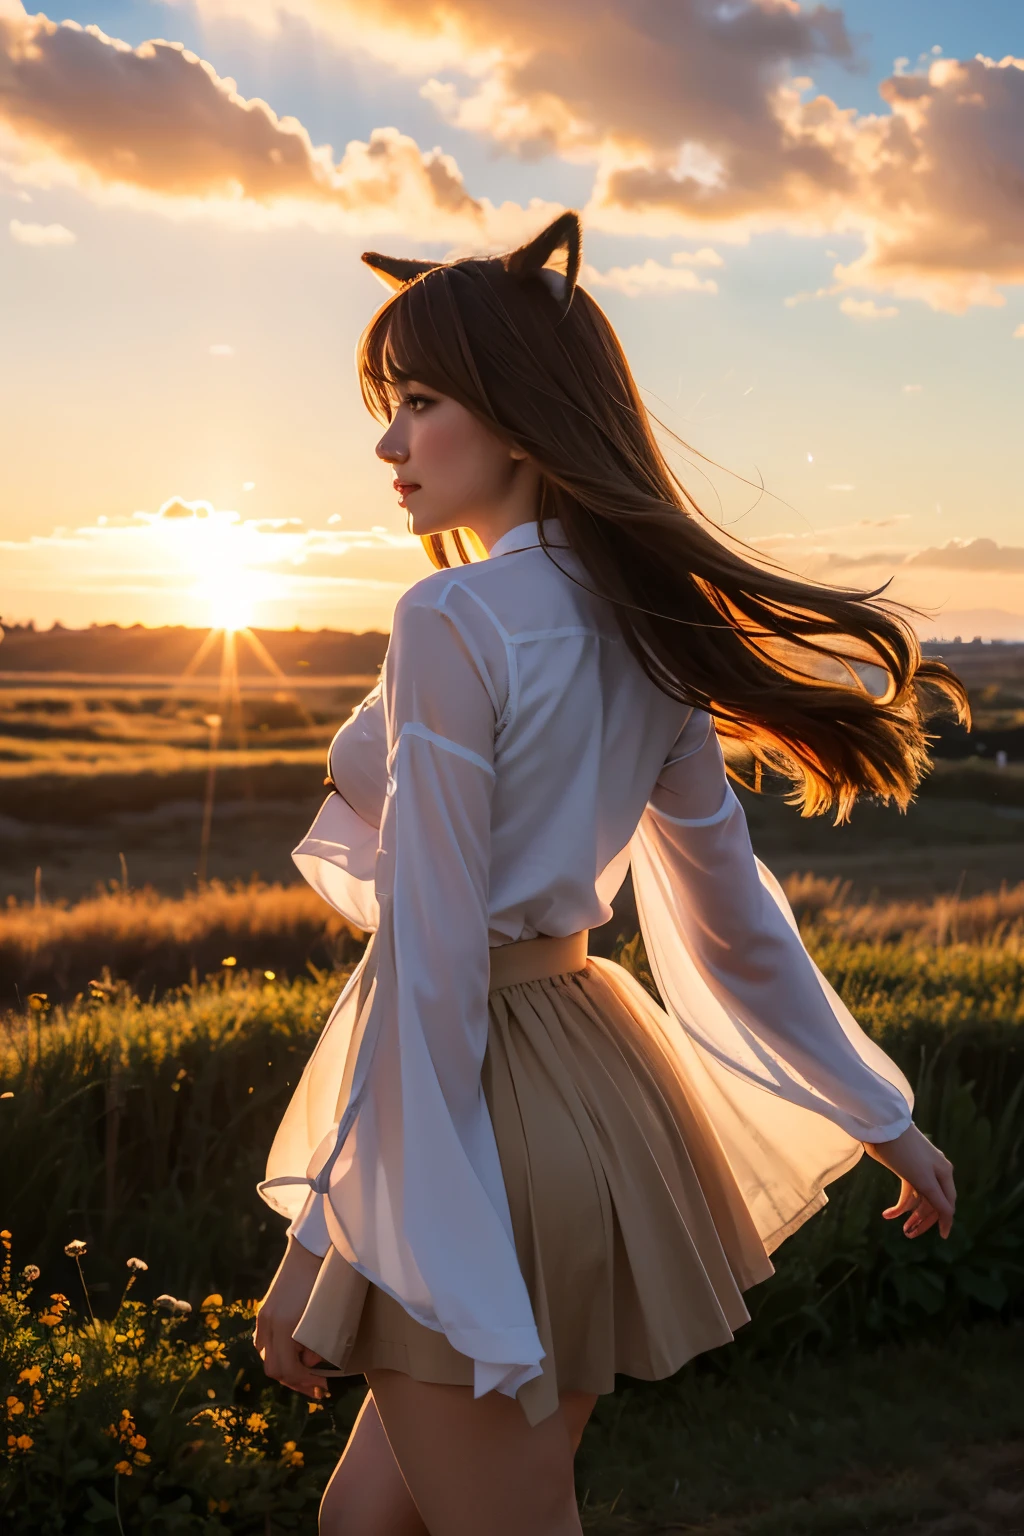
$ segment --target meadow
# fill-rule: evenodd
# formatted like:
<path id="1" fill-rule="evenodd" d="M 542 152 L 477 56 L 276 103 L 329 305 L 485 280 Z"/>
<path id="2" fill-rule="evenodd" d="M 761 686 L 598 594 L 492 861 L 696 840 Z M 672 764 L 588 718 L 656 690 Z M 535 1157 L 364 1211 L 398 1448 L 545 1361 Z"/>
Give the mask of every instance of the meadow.
<path id="1" fill-rule="evenodd" d="M 222 672 L 217 644 L 193 667 L 209 636 L 192 630 L 122 630 L 109 626 L 80 631 L 7 630 L 0 651 L 0 900 L 78 901 L 111 881 L 178 896 L 196 888 L 210 760 L 210 714 L 222 715 L 216 750 L 215 801 L 207 874 L 222 881 L 294 881 L 289 855 L 322 799 L 326 747 L 336 727 L 376 680 L 386 636 L 286 631 L 256 635 L 277 671 L 268 670 L 239 636 L 231 672 Z M 781 877 L 804 872 L 827 878 L 841 872 L 861 898 L 926 897 L 940 891 L 970 896 L 1024 879 L 1024 645 L 963 645 L 944 648 L 969 689 L 975 723 L 971 734 L 936 721 L 936 764 L 907 815 L 865 803 L 849 826 L 834 829 L 825 818 L 803 821 L 777 795 L 743 796 L 757 851 Z M 623 928 L 636 927 L 625 893 Z"/>
<path id="2" fill-rule="evenodd" d="M 208 971 L 141 996 L 128 981 L 98 978 L 64 1003 L 36 994 L 5 1014 L 0 1050 L 0 1166 L 19 1171 L 5 1192 L 2 1219 L 13 1256 L 3 1284 L 0 1396 L 7 1402 L 9 1463 L 0 1477 L 0 1510 L 14 1535 L 52 1531 L 313 1532 L 316 1500 L 363 1393 L 358 1383 L 341 1383 L 323 1411 L 265 1383 L 250 1345 L 254 1304 L 279 1256 L 283 1225 L 255 1196 L 269 1134 L 346 974 L 302 959 L 311 931 L 284 922 L 298 892 L 211 890 L 189 902 L 111 892 L 77 908 L 37 910 L 38 928 L 59 951 L 77 922 L 93 957 L 131 918 L 152 935 L 216 920 L 237 950 L 290 943 L 294 976 L 224 953 Z M 1020 1473 L 1024 1415 L 1015 1386 L 1024 1360 L 1024 1070 L 1024 886 L 956 901 L 857 903 L 840 881 L 805 877 L 788 883 L 809 946 L 865 1024 L 916 1082 L 919 1122 L 954 1158 L 962 1203 L 954 1238 L 909 1244 L 877 1214 L 890 1197 L 892 1178 L 866 1161 L 835 1187 L 828 1207 L 779 1250 L 776 1275 L 749 1295 L 752 1318 L 735 1342 L 656 1385 L 626 1381 L 600 1404 L 579 1457 L 579 1493 L 587 1532 L 701 1531 L 766 1536 L 792 1531 L 1013 1530 L 1024 1506 Z M 618 939 L 617 957 L 650 986 L 640 939 Z M 26 916 L 20 909 L 0 915 L 5 964 L 16 951 L 8 928 Z"/>
<path id="3" fill-rule="evenodd" d="M 215 667 L 181 678 L 197 638 L 188 632 L 120 632 L 8 634 L 0 693 L 0 1164 L 1 1169 L 0 1392 L 6 1416 L 0 1519 L 13 1536 L 110 1531 L 111 1535 L 314 1533 L 317 1499 L 364 1393 L 359 1382 L 340 1382 L 322 1409 L 268 1384 L 250 1344 L 254 1306 L 279 1258 L 284 1225 L 255 1196 L 272 1129 L 363 940 L 295 878 L 288 854 L 322 800 L 325 746 L 337 724 L 372 684 L 383 637 L 270 636 L 291 676 L 248 680 L 228 710 Z M 991 1536 L 1024 1530 L 1024 933 L 1024 649 L 962 646 L 956 664 L 971 688 L 975 733 L 942 737 L 940 758 L 907 816 L 864 804 L 845 829 L 801 819 L 777 797 L 742 795 L 756 850 L 783 879 L 810 950 L 861 1020 L 916 1084 L 918 1121 L 954 1158 L 961 1201 L 954 1237 L 909 1243 L 880 1217 L 894 1181 L 868 1159 L 833 1188 L 829 1206 L 778 1251 L 775 1276 L 748 1295 L 752 1319 L 736 1339 L 659 1385 L 625 1380 L 599 1404 L 578 1457 L 578 1492 L 587 1536 L 684 1531 L 710 1536 L 781 1536 L 857 1532 Z M 610 922 L 590 936 L 592 952 L 616 957 L 653 990 L 627 879 Z M 208 880 L 196 881 L 204 798 L 209 782 L 211 710 L 222 711 Z"/>

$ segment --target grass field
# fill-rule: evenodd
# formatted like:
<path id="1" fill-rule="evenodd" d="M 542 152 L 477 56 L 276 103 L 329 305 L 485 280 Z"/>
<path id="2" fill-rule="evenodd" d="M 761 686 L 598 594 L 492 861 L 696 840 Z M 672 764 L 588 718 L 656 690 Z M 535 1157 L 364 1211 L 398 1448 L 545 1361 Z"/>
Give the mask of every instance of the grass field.
<path id="1" fill-rule="evenodd" d="M 19 668 L 74 665 L 94 675 L 58 685 L 32 670 L 6 672 L 0 690 L 0 898 L 31 899 L 38 884 L 46 900 L 75 900 L 122 876 L 122 855 L 132 884 L 179 896 L 195 886 L 209 755 L 208 713 L 224 715 L 217 756 L 216 793 L 208 872 L 221 880 L 293 881 L 290 852 L 312 818 L 321 797 L 325 748 L 336 727 L 375 681 L 385 637 L 290 633 L 263 637 L 292 676 L 243 677 L 240 708 L 218 701 L 216 674 L 183 679 L 180 672 L 203 638 L 189 631 L 108 631 L 9 633 L 0 652 Z M 976 728 L 972 737 L 944 731 L 940 758 L 908 815 L 864 804 L 856 809 L 851 827 L 836 829 L 825 819 L 803 820 L 777 798 L 743 795 L 756 850 L 782 878 L 801 872 L 848 879 L 861 898 L 981 892 L 1024 880 L 1024 646 L 963 646 L 949 657 L 968 683 Z M 998 770 L 993 755 L 997 742 L 1007 743 L 1008 767 Z M 636 926 L 627 891 L 623 898 L 623 925 Z M 146 683 L 132 676 L 131 666 L 154 674 Z"/>
<path id="2" fill-rule="evenodd" d="M 209 981 L 145 1005 L 127 988 L 98 987 L 66 1009 L 38 1007 L 6 1015 L 1 1051 L 0 1166 L 22 1170 L 0 1213 L 14 1239 L 13 1277 L 0 1307 L 0 1399 L 7 1404 L 10 1463 L 0 1474 L 0 1513 L 11 1536 L 98 1529 L 139 1535 L 314 1532 L 316 1502 L 363 1394 L 357 1383 L 340 1384 L 324 1413 L 263 1381 L 251 1345 L 251 1298 L 261 1292 L 280 1252 L 282 1225 L 254 1196 L 270 1133 L 342 980 L 326 973 L 289 983 L 229 966 Z M 1024 1361 L 1024 1139 L 1020 1115 L 1024 1005 L 1021 891 L 962 904 L 963 936 L 955 940 L 936 908 L 844 906 L 840 892 L 808 879 L 791 889 L 810 943 L 863 1021 L 916 1080 L 919 1121 L 953 1156 L 962 1198 L 954 1238 L 909 1244 L 879 1217 L 893 1181 L 866 1161 L 832 1188 L 830 1205 L 778 1251 L 776 1276 L 747 1295 L 754 1319 L 727 1345 L 658 1385 L 621 1380 L 615 1397 L 602 1398 L 578 1458 L 578 1488 L 587 1536 L 691 1531 L 706 1536 L 841 1536 L 842 1532 L 993 1536 L 1022 1528 L 1024 1405 L 1018 1386 Z M 119 1311 L 127 1258 L 136 1254 L 149 1263 Z M 189 1301 L 193 1315 L 177 1318 L 153 1305 L 160 1293 Z M 88 1321 L 79 1275 L 80 1262 L 98 1322 Z M 88 1243 L 79 1262 L 63 1253 L 71 1237 Z M 34 1287 L 19 1278 L 27 1261 L 42 1268 Z M 642 954 L 634 944 L 623 957 L 642 970 Z"/>
<path id="3" fill-rule="evenodd" d="M 150 1001 L 101 977 L 66 1007 L 40 998 L 3 1016 L 0 1058 L 0 1166 L 20 1172 L 6 1187 L 0 1219 L 13 1236 L 15 1262 L 0 1307 L 0 1400 L 6 1403 L 9 1462 L 0 1472 L 0 1518 L 13 1536 L 88 1530 L 197 1536 L 314 1536 L 316 1502 L 363 1394 L 357 1383 L 340 1384 L 327 1410 L 311 1415 L 304 1401 L 265 1383 L 250 1345 L 252 1297 L 262 1292 L 280 1250 L 283 1225 L 255 1197 L 270 1134 L 337 992 L 344 972 L 310 971 L 290 982 L 266 974 L 272 946 L 356 942 L 340 927 L 331 935 L 302 889 L 213 889 L 179 902 L 112 892 L 76 907 L 15 908 L 0 916 L 0 959 L 54 968 L 55 957 L 149 956 L 182 964 L 193 946 L 250 946 L 245 966 L 214 963 L 211 976 Z M 803 876 L 788 886 L 810 947 L 862 1020 L 916 1081 L 919 1121 L 954 1158 L 962 1198 L 954 1238 L 909 1244 L 879 1217 L 893 1181 L 866 1161 L 833 1188 L 829 1206 L 778 1251 L 775 1276 L 747 1296 L 753 1319 L 730 1344 L 659 1385 L 626 1381 L 600 1402 L 578 1458 L 578 1489 L 587 1536 L 639 1536 L 688 1531 L 702 1536 L 993 1535 L 1024 1529 L 1024 1408 L 1018 1386 L 1024 1361 L 1024 1134 L 1024 887 L 956 901 L 860 903 L 838 882 Z M 76 1261 L 63 1252 L 72 1237 L 88 1243 L 82 1265 L 97 1323 L 88 1320 Z M 128 1258 L 137 1254 L 150 1265 L 119 1312 Z M 190 1302 L 191 1317 L 173 1317 L 153 1304 L 161 1292 Z M 619 952 L 642 976 L 643 950 L 634 942 Z M 34 1287 L 20 1277 L 27 1262 L 42 1269 Z"/>
<path id="4" fill-rule="evenodd" d="M 255 1196 L 270 1134 L 362 940 L 298 882 L 288 856 L 321 801 L 324 748 L 335 726 L 371 683 L 376 636 L 339 651 L 335 638 L 288 637 L 290 665 L 324 671 L 299 687 L 248 694 L 218 754 L 210 882 L 197 890 L 195 875 L 207 769 L 212 680 L 189 692 L 132 680 L 130 636 L 112 631 L 88 642 L 110 676 L 60 687 L 23 679 L 0 687 L 0 896 L 0 1167 L 6 1170 L 0 1220 L 14 1254 L 0 1287 L 0 1401 L 6 1403 L 9 1460 L 0 1470 L 0 1524 L 14 1536 L 103 1531 L 113 1536 L 313 1536 L 318 1496 L 363 1393 L 342 1383 L 325 1411 L 265 1384 L 251 1347 L 252 1308 L 279 1256 L 283 1224 Z M 777 799 L 743 796 L 756 850 L 784 880 L 810 950 L 861 1020 L 916 1083 L 919 1122 L 954 1158 L 962 1200 L 954 1238 L 909 1244 L 878 1216 L 893 1180 L 867 1160 L 834 1187 L 829 1206 L 778 1251 L 776 1276 L 748 1295 L 753 1319 L 731 1344 L 656 1385 L 625 1381 L 599 1405 L 578 1458 L 578 1489 L 587 1536 L 845 1536 L 1022 1536 L 1024 1518 L 1024 765 L 997 766 L 980 754 L 939 762 L 907 817 L 864 804 L 848 829 L 802 820 Z M 1024 720 L 1022 648 L 964 647 L 961 667 L 983 726 L 1012 734 Z M 646 973 L 628 881 L 592 947 Z M 20 639 L 19 667 L 40 658 L 74 671 L 76 639 L 67 633 Z M 154 675 L 183 666 L 189 635 L 144 636 Z M 91 1322 L 68 1240 L 84 1239 Z M 119 1311 L 129 1256 L 148 1262 Z M 191 1317 L 156 1306 L 161 1292 L 190 1301 Z"/>

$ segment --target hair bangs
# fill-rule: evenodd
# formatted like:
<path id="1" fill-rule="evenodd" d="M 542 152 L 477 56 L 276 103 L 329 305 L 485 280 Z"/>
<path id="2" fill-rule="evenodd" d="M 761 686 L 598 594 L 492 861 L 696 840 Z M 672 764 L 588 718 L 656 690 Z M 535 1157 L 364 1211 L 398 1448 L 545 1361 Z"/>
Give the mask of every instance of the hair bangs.
<path id="1" fill-rule="evenodd" d="M 360 338 L 356 359 L 362 397 L 371 414 L 381 421 L 391 421 L 397 387 L 415 380 L 467 403 L 466 379 L 459 379 L 458 359 L 460 326 L 458 310 L 450 295 L 447 269 L 437 267 L 396 293 L 376 312 Z"/>

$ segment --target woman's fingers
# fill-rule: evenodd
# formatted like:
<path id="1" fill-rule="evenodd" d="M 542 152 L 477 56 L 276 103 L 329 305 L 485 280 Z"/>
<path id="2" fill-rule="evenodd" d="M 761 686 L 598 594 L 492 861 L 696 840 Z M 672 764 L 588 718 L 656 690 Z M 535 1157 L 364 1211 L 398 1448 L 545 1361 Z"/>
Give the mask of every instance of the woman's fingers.
<path id="1" fill-rule="evenodd" d="M 258 1322 L 254 1342 L 263 1362 L 266 1375 L 291 1389 L 318 1400 L 325 1396 L 325 1383 L 308 1369 L 310 1361 L 302 1357 L 313 1355 L 289 1336 L 265 1322 L 261 1331 Z"/>
<path id="2" fill-rule="evenodd" d="M 941 1236 L 947 1238 L 951 1229 L 955 1208 L 955 1189 L 952 1183 L 951 1169 L 945 1176 L 939 1171 L 923 1190 L 916 1190 L 904 1181 L 899 1202 L 882 1213 L 889 1220 L 906 1216 L 902 1231 L 909 1238 L 916 1238 L 938 1224 Z"/>
<path id="3" fill-rule="evenodd" d="M 886 1219 L 895 1220 L 911 1211 L 915 1206 L 919 1198 L 917 1193 L 907 1180 L 903 1179 L 901 1183 L 900 1193 L 897 1203 L 883 1211 L 883 1215 Z"/>
<path id="4" fill-rule="evenodd" d="M 935 1211 L 940 1233 L 943 1238 L 948 1237 L 951 1229 L 955 1210 L 956 1196 L 952 1178 L 952 1170 L 948 1167 L 937 1171 L 934 1188 L 929 1191 L 929 1201 Z"/>
<path id="5" fill-rule="evenodd" d="M 915 1238 L 921 1235 L 936 1223 L 937 1214 L 931 1203 L 926 1199 L 922 1198 L 904 1225 L 904 1234 L 909 1238 Z"/>
<path id="6" fill-rule="evenodd" d="M 945 1157 L 914 1125 L 890 1141 L 866 1146 L 867 1151 L 878 1161 L 895 1173 L 902 1180 L 898 1201 L 882 1213 L 890 1221 L 905 1217 L 903 1229 L 908 1238 L 917 1238 L 937 1223 L 942 1237 L 949 1237 L 957 1201 L 952 1166 Z"/>

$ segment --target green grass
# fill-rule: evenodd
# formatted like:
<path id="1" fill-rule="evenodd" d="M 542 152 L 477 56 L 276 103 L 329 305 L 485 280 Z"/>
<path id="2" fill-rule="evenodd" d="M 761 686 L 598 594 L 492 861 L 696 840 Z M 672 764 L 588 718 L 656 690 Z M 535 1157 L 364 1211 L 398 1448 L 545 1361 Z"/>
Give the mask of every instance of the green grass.
<path id="1" fill-rule="evenodd" d="M 14 1233 L 17 1265 L 0 1320 L 0 1402 L 8 1399 L 9 1467 L 0 1473 L 0 1514 L 13 1536 L 104 1530 L 140 1535 L 315 1532 L 315 1505 L 363 1395 L 358 1384 L 340 1385 L 326 1413 L 265 1382 L 251 1347 L 252 1298 L 262 1292 L 281 1252 L 283 1225 L 255 1196 L 272 1130 L 342 983 L 344 972 L 311 972 L 290 982 L 236 966 L 144 1002 L 125 984 L 101 983 L 68 1004 L 7 1013 L 0 1042 L 0 1147 L 0 1165 L 19 1174 L 7 1182 L 0 1222 Z M 867 1160 L 832 1188 L 829 1205 L 778 1250 L 776 1275 L 747 1295 L 752 1317 L 735 1340 L 662 1384 L 628 1383 L 600 1403 L 579 1455 L 579 1491 L 587 1536 L 686 1530 L 710 1536 L 779 1536 L 853 1532 L 1006 1532 L 1018 1490 L 1010 1463 L 1024 1435 L 1019 1381 L 1024 1360 L 1024 1125 L 1021 1117 L 1024 968 L 1018 891 L 963 904 L 955 919 L 973 941 L 963 942 L 935 903 L 867 909 L 844 900 L 839 885 L 806 880 L 792 891 L 813 950 L 867 1027 L 916 1082 L 919 1124 L 953 1157 L 961 1199 L 953 1238 L 908 1241 L 879 1215 L 892 1196 L 892 1177 Z M 207 893 L 191 906 L 153 900 L 141 928 L 193 923 L 197 943 L 221 903 L 220 942 L 235 904 L 249 902 L 252 944 L 295 921 L 292 892 L 266 891 L 262 918 L 252 891 Z M 44 909 L 46 923 L 84 924 L 97 954 L 132 922 L 133 901 L 116 895 L 107 908 Z M 87 1323 L 76 1263 L 63 1252 L 70 1238 L 88 1241 L 84 1267 L 97 1324 Z M 193 1316 L 172 1318 L 151 1305 L 161 1291 L 190 1301 Z M 129 1257 L 150 1265 L 119 1310 Z M 621 957 L 644 977 L 643 947 L 634 940 Z M 34 1289 L 16 1279 L 25 1263 L 43 1270 Z M 134 1429 L 118 1431 L 126 1409 Z"/>
<path id="2" fill-rule="evenodd" d="M 926 1343 L 892 1342 L 881 1348 L 768 1364 L 719 1349 L 663 1383 L 618 1382 L 617 1394 L 600 1399 L 577 1458 L 577 1488 L 584 1530 L 597 1536 L 688 1530 L 715 1536 L 752 1536 L 922 1529 L 922 1520 L 1011 1508 L 1019 1482 L 1024 1403 L 1018 1388 L 1024 1361 L 1024 1328 L 988 1325 Z M 71 1303 L 20 1276 L 20 1252 L 0 1288 L 0 1399 L 6 1403 L 7 1461 L 0 1469 L 0 1513 L 9 1536 L 89 1531 L 210 1536 L 315 1533 L 317 1503 L 365 1393 L 362 1382 L 339 1383 L 323 1409 L 266 1381 L 251 1345 L 252 1304 L 204 1295 L 187 1317 L 135 1298 L 159 1292 L 161 1282 L 151 1269 L 122 1301 L 112 1322 L 90 1322 L 76 1281 Z M 975 1524 L 956 1529 L 978 1531 L 1008 1528 Z M 95 1255 L 81 1259 L 87 1277 Z"/>
<path id="3" fill-rule="evenodd" d="M 86 1237 L 114 1268 L 93 1277 L 112 1287 L 117 1266 L 131 1253 L 141 1254 L 184 1294 L 219 1288 L 234 1296 L 256 1294 L 277 1260 L 283 1225 L 255 1197 L 271 1135 L 342 982 L 339 974 L 317 974 L 288 983 L 236 968 L 144 1004 L 126 986 L 99 986 L 65 1008 L 8 1015 L 0 1049 L 1 1089 L 13 1096 L 0 1102 L 0 1164 L 21 1170 L 0 1217 L 66 1290 L 61 1249 L 70 1238 Z M 908 1244 L 876 1214 L 888 1200 L 892 1178 L 872 1164 L 840 1181 L 829 1209 L 784 1245 L 777 1275 L 757 1292 L 755 1325 L 744 1332 L 743 1350 L 775 1353 L 833 1346 L 842 1335 L 869 1341 L 894 1336 L 909 1316 L 923 1330 L 953 1326 L 980 1314 L 1015 1307 L 1024 1287 L 1024 1172 L 1020 1120 L 1023 965 L 1014 946 L 962 946 L 937 954 L 920 946 L 854 945 L 839 980 L 849 996 L 859 995 L 859 1017 L 917 1084 L 917 1122 L 954 1158 L 961 1186 L 961 1214 L 955 1241 Z M 945 966 L 940 987 L 932 986 L 929 964 Z M 642 955 L 632 946 L 632 963 L 643 973 Z"/>
<path id="4" fill-rule="evenodd" d="M 621 1384 L 614 1398 L 601 1398 L 577 1459 L 577 1481 L 586 1528 L 597 1536 L 628 1531 L 703 1530 L 747 1536 L 789 1536 L 789 1532 L 874 1532 L 956 1513 L 967 1499 L 981 1503 L 987 1490 L 969 1475 L 969 1448 L 1024 1439 L 1024 1397 L 1018 1387 L 1024 1368 L 1024 1328 L 981 1328 L 952 1335 L 940 1343 L 895 1345 L 827 1360 L 808 1359 L 784 1368 L 745 1363 L 742 1370 L 720 1373 L 715 1355 L 664 1384 Z M 950 1463 L 961 1457 L 960 1477 L 949 1477 Z"/>

